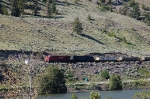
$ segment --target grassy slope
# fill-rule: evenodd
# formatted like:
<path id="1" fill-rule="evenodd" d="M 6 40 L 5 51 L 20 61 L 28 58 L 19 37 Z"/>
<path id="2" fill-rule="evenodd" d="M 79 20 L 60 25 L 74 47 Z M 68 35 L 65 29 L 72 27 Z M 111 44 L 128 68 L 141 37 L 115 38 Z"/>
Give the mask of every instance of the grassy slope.
<path id="1" fill-rule="evenodd" d="M 81 54 L 85 54 L 91 52 L 104 52 L 117 51 L 134 55 L 147 54 L 150 52 L 149 47 L 150 49 L 149 40 L 150 42 L 149 36 L 150 28 L 144 23 L 131 18 L 114 13 L 110 12 L 101 12 L 97 5 L 93 3 L 87 2 L 87 0 L 81 0 L 78 5 L 75 5 L 73 1 L 69 1 L 70 5 L 66 7 L 66 4 L 62 2 L 57 3 L 57 8 L 60 14 L 55 17 L 51 19 L 35 17 L 30 17 L 18 18 L 0 15 L 0 23 L 2 26 L 0 29 L 0 48 L 3 49 L 32 50 L 53 51 L 54 53 Z M 84 28 L 83 33 L 86 36 L 81 36 L 76 34 L 72 32 L 72 23 L 76 17 L 79 17 L 82 23 Z M 107 34 L 112 31 L 118 38 L 112 37 Z M 124 37 L 127 39 L 127 43 L 120 41 L 119 43 L 119 39 Z M 87 18 L 88 14 L 90 14 L 93 20 L 88 22 Z M 108 32 L 104 33 L 102 31 L 105 27 Z M 44 14 L 43 10 L 39 12 Z M 45 9 L 43 6 L 42 9 Z M 132 30 L 135 29 L 135 31 Z"/>

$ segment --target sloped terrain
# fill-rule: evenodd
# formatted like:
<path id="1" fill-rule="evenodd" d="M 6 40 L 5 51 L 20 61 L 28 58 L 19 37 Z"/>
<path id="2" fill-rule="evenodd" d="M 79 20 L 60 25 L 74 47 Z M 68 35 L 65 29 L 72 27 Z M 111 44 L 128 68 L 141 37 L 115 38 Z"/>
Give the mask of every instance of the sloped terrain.
<path id="1" fill-rule="evenodd" d="M 87 0 L 81 0 L 77 2 L 79 3 L 75 5 L 74 0 L 68 0 L 69 5 L 65 4 L 65 0 L 58 0 L 56 1 L 58 13 L 51 18 L 46 18 L 46 9 L 45 5 L 41 2 L 39 2 L 40 6 L 39 16 L 34 16 L 30 15 L 32 13 L 30 9 L 25 9 L 25 13 L 28 13 L 29 15 L 23 15 L 20 17 L 5 16 L 0 14 L 0 59 L 1 59 L 0 63 L 4 62 L 10 67 L 10 75 L 12 73 L 15 79 L 17 78 L 17 83 L 13 85 L 22 86 L 28 86 L 28 73 L 29 67 L 23 62 L 30 57 L 31 64 L 30 64 L 33 76 L 41 72 L 50 64 L 43 61 L 42 57 L 42 51 L 50 53 L 59 54 L 66 54 L 70 55 L 94 53 L 119 52 L 130 55 L 135 56 L 141 56 L 150 55 L 150 27 L 148 27 L 146 23 L 134 19 L 127 16 L 124 16 L 117 13 L 108 11 L 104 12 L 100 11 L 99 5 L 95 4 L 96 0 L 92 0 L 92 3 Z M 135 62 L 109 63 L 80 63 L 72 64 L 74 63 L 66 64 L 54 64 L 65 70 L 65 75 L 69 71 L 73 71 L 74 77 L 78 77 L 78 80 L 82 82 L 85 77 L 89 77 L 91 82 L 97 81 L 101 78 L 99 74 L 104 70 L 108 70 L 110 74 L 115 73 L 121 75 L 133 77 L 137 77 L 141 76 L 139 70 L 138 72 L 137 66 L 141 68 L 145 67 L 149 72 L 149 63 L 147 62 L 139 63 L 141 62 Z M 73 24 L 75 17 L 79 17 L 83 27 L 83 30 L 81 34 L 76 34 L 73 30 Z M 2 80 L 9 78 L 13 78 L 13 77 L 8 74 L 4 75 L 5 77 L 2 76 Z M 10 8 L 10 3 L 6 0 L 2 0 L 4 4 L 7 4 L 7 7 Z M 146 6 L 149 6 L 149 0 L 143 0 L 146 2 L 143 2 Z M 10 85 L 11 79 L 10 82 L 3 87 L 15 87 Z M 91 15 L 92 20 L 87 20 L 88 15 Z M 135 0 L 141 3 L 142 4 L 142 0 Z M 31 1 L 26 3 L 30 6 Z M 114 7 L 119 7 L 123 5 L 117 5 Z M 117 0 L 113 0 L 114 3 Z M 34 55 L 31 57 L 32 53 Z M 2 69 L 0 72 L 3 72 Z"/>
<path id="2" fill-rule="evenodd" d="M 59 15 L 56 15 L 52 18 L 47 18 L 28 16 L 23 16 L 19 18 L 8 16 L 0 15 L 0 48 L 4 50 L 17 50 L 40 51 L 45 51 L 53 53 L 76 54 L 85 54 L 93 52 L 97 52 L 101 53 L 106 52 L 121 52 L 130 54 L 135 55 L 142 55 L 149 54 L 150 50 L 149 51 L 150 46 L 149 45 L 150 41 L 149 36 L 150 28 L 144 23 L 131 18 L 126 16 L 111 12 L 101 12 L 98 5 L 94 3 L 89 2 L 85 0 L 81 0 L 78 4 L 74 4 L 74 1 L 68 1 L 69 5 L 68 7 L 64 1 L 58 1 L 56 2 Z M 79 35 L 73 32 L 73 28 L 72 23 L 76 17 L 79 17 L 83 27 L 83 31 L 81 35 Z M 38 12 L 45 14 L 45 7 L 41 4 L 42 9 Z M 87 17 L 90 13 L 92 20 L 87 20 Z M 25 10 L 27 12 L 29 11 Z"/>

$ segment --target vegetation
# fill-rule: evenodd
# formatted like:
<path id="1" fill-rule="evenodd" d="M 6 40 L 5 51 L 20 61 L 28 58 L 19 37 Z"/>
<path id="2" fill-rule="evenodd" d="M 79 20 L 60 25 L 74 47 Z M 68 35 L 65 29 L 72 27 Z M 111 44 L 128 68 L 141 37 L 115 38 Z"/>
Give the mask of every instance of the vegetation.
<path id="1" fill-rule="evenodd" d="M 38 85 L 39 83 L 38 90 L 39 94 L 44 94 L 48 93 L 46 94 L 50 93 L 48 94 L 53 93 L 66 93 L 67 91 L 67 89 L 65 83 L 64 73 L 56 67 L 52 66 L 48 66 L 50 67 L 47 67 L 43 74 L 42 74 L 38 76 L 39 78 L 38 77 L 39 82 Z"/>
<path id="2" fill-rule="evenodd" d="M 139 92 L 135 93 L 135 94 L 133 99 L 149 99 L 150 97 L 150 91 L 142 91 L 144 92 Z"/>
<path id="3" fill-rule="evenodd" d="M 140 10 L 138 2 L 137 4 L 136 2 L 134 6 L 132 6 L 133 12 L 132 10 L 132 15 L 131 16 L 136 19 L 139 19 L 140 14 Z"/>
<path id="4" fill-rule="evenodd" d="M 97 92 L 92 91 L 91 93 L 90 91 L 90 99 L 100 99 L 101 97 L 99 93 Z"/>
<path id="5" fill-rule="evenodd" d="M 110 76 L 109 86 L 110 90 L 122 90 L 122 81 L 120 76 L 118 75 L 114 75 L 114 74 Z"/>
<path id="6" fill-rule="evenodd" d="M 76 18 L 75 19 L 73 23 L 73 32 L 77 32 L 75 33 L 80 34 L 82 32 L 83 28 L 82 29 L 82 24 L 79 19 L 78 17 Z"/>
<path id="7" fill-rule="evenodd" d="M 99 93 L 95 91 L 91 91 L 90 94 L 89 98 L 92 99 L 101 99 L 101 97 Z M 78 99 L 76 94 L 72 94 L 72 95 L 71 99 Z M 83 98 L 81 99 L 85 99 L 87 98 Z"/>
<path id="8" fill-rule="evenodd" d="M 38 0 L 33 0 L 34 5 L 33 14 L 35 16 L 37 16 L 38 12 Z"/>
<path id="9" fill-rule="evenodd" d="M 50 0 L 47 0 L 46 4 L 47 16 L 49 18 L 50 18 L 52 14 L 52 10 L 51 7 Z"/>
<path id="10" fill-rule="evenodd" d="M 11 0 L 11 15 L 17 17 L 21 16 L 22 13 L 23 15 L 24 9 L 24 2 L 26 1 L 22 0 Z"/>
<path id="11" fill-rule="evenodd" d="M 18 7 L 22 13 L 16 16 L 21 16 L 22 14 L 27 15 L 40 15 L 40 18 L 28 17 L 24 16 L 20 18 L 17 18 L 0 15 L 0 24 L 1 34 L 0 38 L 1 48 L 5 50 L 5 49 L 30 50 L 36 50 L 40 49 L 48 52 L 55 51 L 54 53 L 58 53 L 60 52 L 72 54 L 82 54 L 94 51 L 101 52 L 117 51 L 121 51 L 130 53 L 128 50 L 132 50 L 131 53 L 139 49 L 140 53 L 145 54 L 147 49 L 149 49 L 149 39 L 147 35 L 149 28 L 144 24 L 146 23 L 150 26 L 150 18 L 148 12 L 148 7 L 143 7 L 143 10 L 139 9 L 140 5 L 135 3 L 131 4 L 132 6 L 129 5 L 127 0 L 122 10 L 123 10 L 121 14 L 130 16 L 141 21 L 140 16 L 142 11 L 144 12 L 142 20 L 143 22 L 136 21 L 130 18 L 126 17 L 113 13 L 108 12 L 108 13 L 101 12 L 100 9 L 94 8 L 95 4 L 88 2 L 91 6 L 86 4 L 88 3 L 83 1 L 78 2 L 82 4 L 75 5 L 71 2 L 75 1 L 69 1 L 70 6 L 60 6 L 64 4 L 63 2 L 56 2 L 50 0 L 48 6 L 48 10 L 44 10 L 48 0 L 39 0 L 37 3 L 37 0 L 28 0 L 28 2 L 25 2 L 22 7 L 23 11 Z M 78 33 L 86 33 L 85 38 L 77 35 L 72 35 L 72 28 L 71 24 L 74 17 L 79 16 L 80 19 L 79 22 L 83 26 Z M 56 16 L 57 20 L 43 18 L 44 15 L 50 17 L 57 12 L 56 7 L 52 5 L 56 3 L 59 3 L 58 8 L 60 15 Z M 119 47 L 124 46 L 123 44 L 130 40 L 131 35 L 134 38 L 130 41 L 137 45 L 135 48 Z M 148 76 L 147 71 L 143 70 L 139 70 L 136 77 L 143 77 L 147 78 Z M 11 13 L 10 8 L 9 10 L 10 5 L 8 5 L 2 2 L 1 5 L 5 6 L 3 11 L 1 6 L 1 14 L 8 10 L 9 14 Z M 73 78 L 76 77 L 68 72 L 67 79 L 68 80 L 73 82 L 77 80 Z M 83 13 L 89 13 L 88 19 L 94 18 L 95 21 L 87 22 L 87 14 L 85 17 Z M 108 0 L 104 2 L 103 7 L 110 6 L 111 8 L 111 3 L 107 3 Z M 100 75 L 99 73 L 99 77 L 94 77 L 94 82 L 101 80 L 101 77 L 99 80 Z M 136 85 L 140 86 L 141 85 L 137 82 L 131 84 L 131 88 L 133 88 L 132 86 Z M 4 78 L 4 74 L 1 72 L 0 80 Z M 130 28 L 135 28 L 135 31 L 131 32 Z M 134 73 L 128 73 L 132 76 L 137 74 L 133 72 Z M 106 43 L 103 46 L 100 42 Z M 132 11 L 136 12 L 132 16 Z M 123 42 L 118 43 L 119 39 Z M 17 63 L 21 64 L 20 59 Z M 148 47 L 142 47 L 146 45 L 147 43 Z M 124 71 L 126 68 L 120 68 Z M 91 82 L 92 78 L 88 77 Z M 31 3 L 31 7 L 27 4 Z M 87 73 L 83 76 L 87 77 Z M 114 32 L 109 32 L 114 30 Z M 48 12 L 48 14 L 44 14 Z M 79 49 L 81 52 L 79 53 Z M 54 12 L 53 7 L 55 10 Z M 109 38 L 114 37 L 116 38 Z M 137 39 L 140 38 L 141 40 Z M 101 6 L 102 8 L 102 3 Z M 84 26 L 84 31 L 83 29 Z"/>
<path id="12" fill-rule="evenodd" d="M 52 7 L 51 10 L 52 8 L 52 13 L 56 13 L 56 5 L 55 0 L 53 0 L 52 3 Z"/>
<path id="13" fill-rule="evenodd" d="M 150 77 L 150 72 L 146 69 L 148 68 L 139 68 L 138 71 L 141 75 L 139 75 L 143 78 L 147 78 Z"/>
<path id="14" fill-rule="evenodd" d="M 7 15 L 8 15 L 8 12 L 6 6 L 1 4 L 0 2 L 0 14 Z"/>
<path id="15" fill-rule="evenodd" d="M 72 95 L 71 99 L 77 99 L 77 95 L 76 94 L 72 94 Z"/>
<path id="16" fill-rule="evenodd" d="M 88 14 L 87 20 L 91 21 L 90 20 L 92 19 L 90 14 Z"/>
<path id="17" fill-rule="evenodd" d="M 105 79 L 109 79 L 110 75 L 109 77 L 109 74 L 107 70 L 103 70 L 101 73 L 101 77 Z"/>

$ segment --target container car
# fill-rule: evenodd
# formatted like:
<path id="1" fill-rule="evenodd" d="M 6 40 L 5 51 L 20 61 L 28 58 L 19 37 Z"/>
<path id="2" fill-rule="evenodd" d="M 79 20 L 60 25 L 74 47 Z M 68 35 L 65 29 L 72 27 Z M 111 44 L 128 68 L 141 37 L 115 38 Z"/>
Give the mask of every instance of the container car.
<path id="1" fill-rule="evenodd" d="M 94 62 L 95 60 L 93 56 L 73 56 L 73 57 L 72 61 L 75 62 Z"/>
<path id="2" fill-rule="evenodd" d="M 120 57 L 120 60 L 123 61 L 140 61 L 142 60 L 138 57 Z"/>

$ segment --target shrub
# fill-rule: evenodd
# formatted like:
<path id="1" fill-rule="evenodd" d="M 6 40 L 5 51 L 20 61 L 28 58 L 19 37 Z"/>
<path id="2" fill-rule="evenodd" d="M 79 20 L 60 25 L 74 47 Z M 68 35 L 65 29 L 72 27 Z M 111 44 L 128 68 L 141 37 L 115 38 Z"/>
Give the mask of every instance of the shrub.
<path id="1" fill-rule="evenodd" d="M 90 91 L 90 99 L 100 99 L 101 97 L 99 93 L 97 92 L 92 91 L 91 93 Z"/>
<path id="2" fill-rule="evenodd" d="M 122 81 L 119 75 L 113 75 L 115 74 L 111 75 L 109 85 L 110 90 L 122 90 Z"/>
<path id="3" fill-rule="evenodd" d="M 78 4 L 78 0 L 74 0 L 74 3 L 77 4 Z"/>
<path id="4" fill-rule="evenodd" d="M 76 94 L 72 94 L 71 99 L 77 99 L 77 95 Z"/>
<path id="5" fill-rule="evenodd" d="M 91 16 L 92 15 L 88 14 L 87 20 L 91 20 Z"/>
<path id="6" fill-rule="evenodd" d="M 66 5 L 69 6 L 69 4 L 68 0 L 65 0 Z"/>
<path id="7" fill-rule="evenodd" d="M 109 77 L 109 74 L 107 70 L 103 70 L 101 73 L 101 77 L 105 79 L 109 79 L 110 75 Z"/>
<path id="8" fill-rule="evenodd" d="M 111 37 L 116 37 L 116 34 L 113 32 L 111 32 L 107 34 Z"/>

